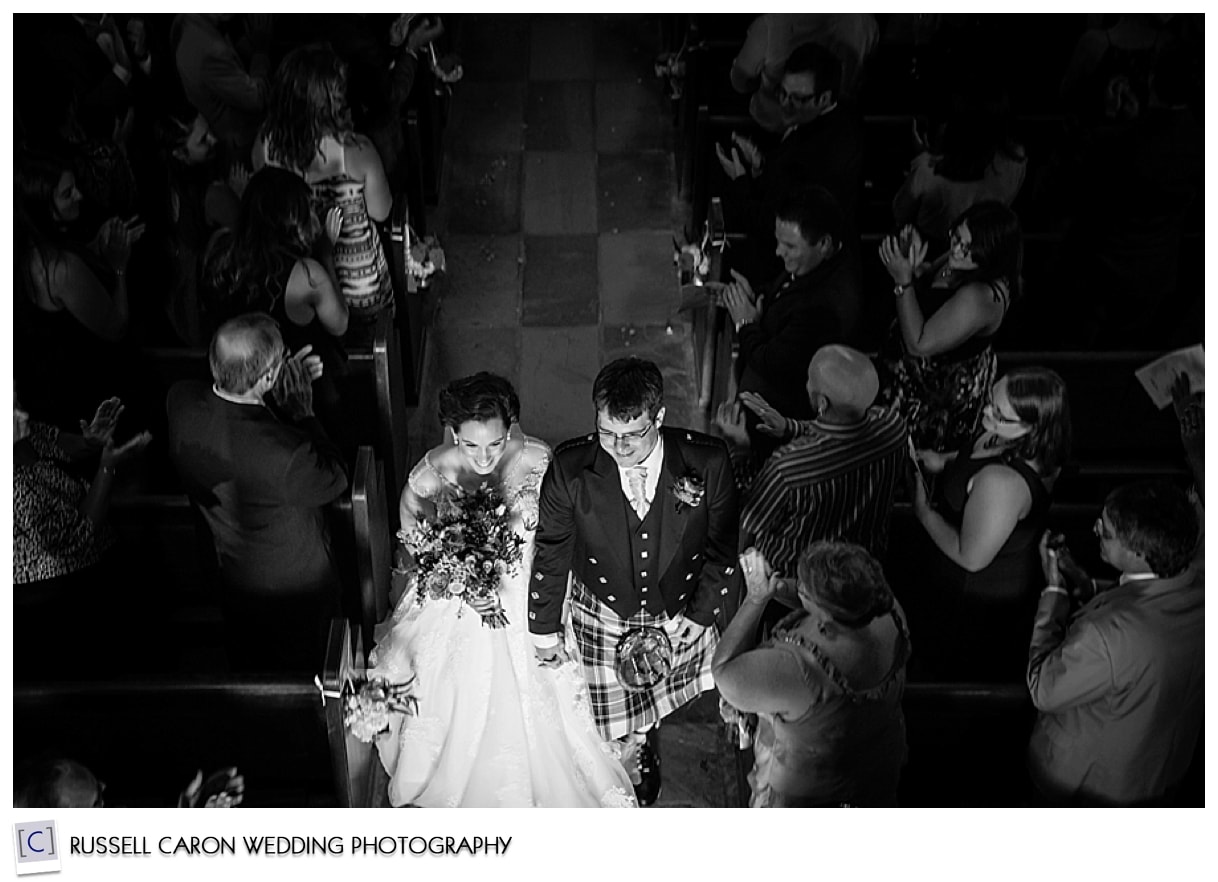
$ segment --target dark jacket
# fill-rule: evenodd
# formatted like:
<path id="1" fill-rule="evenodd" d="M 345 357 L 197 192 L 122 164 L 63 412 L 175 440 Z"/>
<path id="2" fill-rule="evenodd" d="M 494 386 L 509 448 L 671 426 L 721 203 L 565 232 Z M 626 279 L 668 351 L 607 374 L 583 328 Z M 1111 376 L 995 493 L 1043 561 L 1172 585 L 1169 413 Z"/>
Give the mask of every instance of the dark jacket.
<path id="1" fill-rule="evenodd" d="M 644 597 L 635 590 L 626 507 L 616 463 L 592 434 L 567 441 L 558 447 L 543 482 L 540 499 L 540 517 L 529 597 L 529 630 L 535 634 L 559 634 L 568 573 L 573 573 L 598 599 L 625 620 L 641 610 Z M 669 617 L 681 613 L 703 626 L 728 616 L 739 584 L 734 577 L 738 527 L 737 497 L 727 449 L 722 440 L 690 430 L 663 427 L 664 460 L 652 507 L 665 505 L 656 569 L 664 608 Z M 705 483 L 705 493 L 699 505 L 678 507 L 673 488 L 676 479 L 696 473 Z"/>

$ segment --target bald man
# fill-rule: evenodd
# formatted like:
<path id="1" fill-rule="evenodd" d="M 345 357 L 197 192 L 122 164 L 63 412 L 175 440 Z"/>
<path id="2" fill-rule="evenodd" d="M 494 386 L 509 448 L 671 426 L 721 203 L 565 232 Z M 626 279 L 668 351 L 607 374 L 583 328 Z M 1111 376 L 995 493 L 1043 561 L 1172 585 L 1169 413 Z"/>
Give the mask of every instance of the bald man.
<path id="1" fill-rule="evenodd" d="M 288 358 L 275 320 L 264 314 L 247 314 L 224 323 L 214 335 L 208 354 L 214 385 L 185 380 L 174 385 L 168 397 L 170 455 L 191 499 L 210 529 L 219 567 L 229 656 L 235 669 L 260 671 L 317 670 L 322 663 L 325 632 L 330 617 L 338 611 L 339 583 L 323 508 L 344 494 L 348 482 L 341 456 L 312 413 L 311 383 L 321 365 L 305 351 Z M 266 407 L 273 394 L 279 416 Z"/>
<path id="2" fill-rule="evenodd" d="M 742 392 L 742 403 L 757 414 L 763 425 L 792 439 L 770 456 L 743 495 L 741 548 L 754 544 L 778 572 L 794 578 L 799 555 L 814 540 L 837 540 L 857 543 L 880 559 L 886 550 L 889 518 L 896 488 L 906 466 L 908 431 L 898 412 L 874 406 L 879 384 L 874 365 L 865 354 L 840 344 L 820 347 L 808 366 L 806 392 L 814 417 L 803 422 L 786 419 L 755 394 Z M 741 444 L 748 439 L 741 425 L 733 440 Z"/>

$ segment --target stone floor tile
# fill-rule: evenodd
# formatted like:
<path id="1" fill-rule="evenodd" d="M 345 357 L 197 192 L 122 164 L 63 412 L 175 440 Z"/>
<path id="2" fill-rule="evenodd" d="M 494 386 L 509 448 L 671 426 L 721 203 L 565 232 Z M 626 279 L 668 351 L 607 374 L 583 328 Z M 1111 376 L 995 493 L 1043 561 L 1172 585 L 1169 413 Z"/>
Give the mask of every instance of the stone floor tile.
<path id="1" fill-rule="evenodd" d="M 661 50 L 660 33 L 660 23 L 657 16 L 632 14 L 606 14 L 598 16 L 596 56 L 596 76 L 599 81 L 620 80 L 654 80 L 654 60 Z"/>
<path id="2" fill-rule="evenodd" d="M 530 56 L 529 77 L 531 81 L 576 80 L 591 80 L 595 73 L 595 57 L 596 35 L 595 21 L 587 16 L 540 16 L 533 19 L 529 46 Z"/>
<path id="3" fill-rule="evenodd" d="M 527 236 L 524 241 L 524 264 L 521 322 L 524 327 L 596 325 L 598 319 L 597 272 L 597 241 L 594 235 L 578 236 Z"/>
<path id="4" fill-rule="evenodd" d="M 604 153 L 618 153 L 645 150 L 673 150 L 673 129 L 669 102 L 658 81 L 631 81 L 597 82 L 595 104 L 597 130 L 596 149 Z"/>
<path id="5" fill-rule="evenodd" d="M 522 237 L 518 235 L 493 236 L 452 235 L 443 239 L 447 265 L 444 296 L 436 320 L 441 333 L 451 330 L 459 334 L 464 327 L 516 327 L 520 321 L 520 299 L 522 272 Z"/>
<path id="6" fill-rule="evenodd" d="M 691 334 L 686 324 L 678 321 L 670 325 L 605 324 L 602 329 L 601 346 L 605 363 L 620 357 L 636 356 L 655 362 L 664 379 L 665 397 L 667 411 L 666 422 L 671 425 L 704 430 L 705 420 L 697 413 L 696 388 Z"/>
<path id="7" fill-rule="evenodd" d="M 526 127 L 524 141 L 525 148 L 529 150 L 568 151 L 592 151 L 595 146 L 595 130 L 593 118 L 594 88 L 592 81 L 555 81 L 551 82 L 533 82 L 529 84 L 525 112 Z"/>
<path id="8" fill-rule="evenodd" d="M 517 388 L 521 402 L 521 424 L 526 431 L 555 445 L 569 438 L 592 431 L 594 418 L 591 397 L 592 383 L 601 365 L 599 350 L 598 329 L 594 326 L 566 328 L 523 328 L 520 333 L 520 382 Z"/>
<path id="9" fill-rule="evenodd" d="M 452 380 L 481 371 L 489 371 L 505 377 L 515 384 L 517 380 L 518 358 L 520 343 L 520 330 L 514 328 L 465 328 L 458 334 L 436 334 L 430 342 L 434 347 L 435 362 L 434 389 L 437 391 Z M 422 400 L 419 405 L 425 419 L 434 420 L 436 402 L 434 398 L 430 401 Z"/>
<path id="10" fill-rule="evenodd" d="M 529 68 L 530 17 L 518 14 L 481 14 L 465 15 L 461 18 L 456 44 L 464 70 L 464 82 L 490 81 L 494 82 L 527 80 Z M 457 86 L 458 96 L 462 87 Z"/>
<path id="11" fill-rule="evenodd" d="M 528 235 L 577 235 L 597 232 L 596 187 L 596 154 L 589 152 L 529 152 L 524 153 L 522 230 Z"/>
<path id="12" fill-rule="evenodd" d="M 451 153 L 504 153 L 523 149 L 526 84 L 522 82 L 474 82 L 461 84 L 461 100 L 453 102 L 451 115 L 446 128 L 445 137 Z"/>
<path id="13" fill-rule="evenodd" d="M 441 202 L 441 229 L 446 229 L 449 234 L 510 234 L 520 232 L 521 181 L 521 156 L 518 152 L 501 154 L 455 155 L 449 158 L 448 186 Z"/>
<path id="14" fill-rule="evenodd" d="M 639 230 L 672 230 L 680 211 L 674 204 L 676 196 L 674 162 L 671 154 L 662 150 L 635 153 L 601 154 L 598 158 L 598 218 L 600 230 L 608 233 Z"/>
<path id="15" fill-rule="evenodd" d="M 636 324 L 666 324 L 679 321 L 677 310 L 680 304 L 679 290 L 673 257 L 672 235 L 668 232 L 643 232 L 602 233 L 599 237 L 598 268 L 600 279 L 599 290 L 603 322 L 607 325 Z"/>

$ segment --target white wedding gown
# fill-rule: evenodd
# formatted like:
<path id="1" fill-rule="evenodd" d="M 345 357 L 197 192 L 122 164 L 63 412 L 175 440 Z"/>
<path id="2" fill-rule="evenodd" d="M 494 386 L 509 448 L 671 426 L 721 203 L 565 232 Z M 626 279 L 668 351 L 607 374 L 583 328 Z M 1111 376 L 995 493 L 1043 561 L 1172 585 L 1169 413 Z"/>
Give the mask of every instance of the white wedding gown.
<path id="1" fill-rule="evenodd" d="M 408 590 L 389 619 L 377 629 L 377 646 L 370 658 L 375 672 L 399 683 L 415 676 L 416 715 L 391 715 L 390 731 L 378 737 L 376 743 L 389 778 L 389 802 L 395 806 L 562 807 L 633 806 L 635 801 L 629 777 L 618 759 L 618 744 L 604 742 L 592 723 L 586 685 L 578 664 L 569 663 L 554 671 L 538 665 L 527 629 L 527 587 L 533 553 L 540 483 L 550 456 L 545 443 L 526 437 L 524 449 L 505 467 L 503 492 L 513 514 L 514 526 L 526 540 L 520 571 L 501 582 L 501 602 L 510 624 L 503 630 L 483 626 L 480 615 L 461 600 L 428 598 L 420 604 L 416 590 Z M 461 496 L 462 489 L 443 478 L 426 457 L 413 469 L 408 483 L 417 496 L 435 501 L 438 492 Z M 424 471 L 432 473 L 426 484 L 440 488 L 426 496 L 418 491 Z M 540 459 L 540 465 L 530 470 L 516 469 L 515 464 Z"/>

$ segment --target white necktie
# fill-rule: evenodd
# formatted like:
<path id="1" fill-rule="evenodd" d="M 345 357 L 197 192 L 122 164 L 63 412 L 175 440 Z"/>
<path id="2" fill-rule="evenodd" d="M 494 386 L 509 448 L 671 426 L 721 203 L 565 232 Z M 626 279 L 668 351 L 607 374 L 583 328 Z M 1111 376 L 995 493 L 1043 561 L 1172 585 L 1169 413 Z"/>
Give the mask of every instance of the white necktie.
<path id="1" fill-rule="evenodd" d="M 641 521 L 645 518 L 649 509 L 649 504 L 646 497 L 646 484 L 647 470 L 645 466 L 635 466 L 627 469 L 627 477 L 630 490 L 630 503 Z"/>

